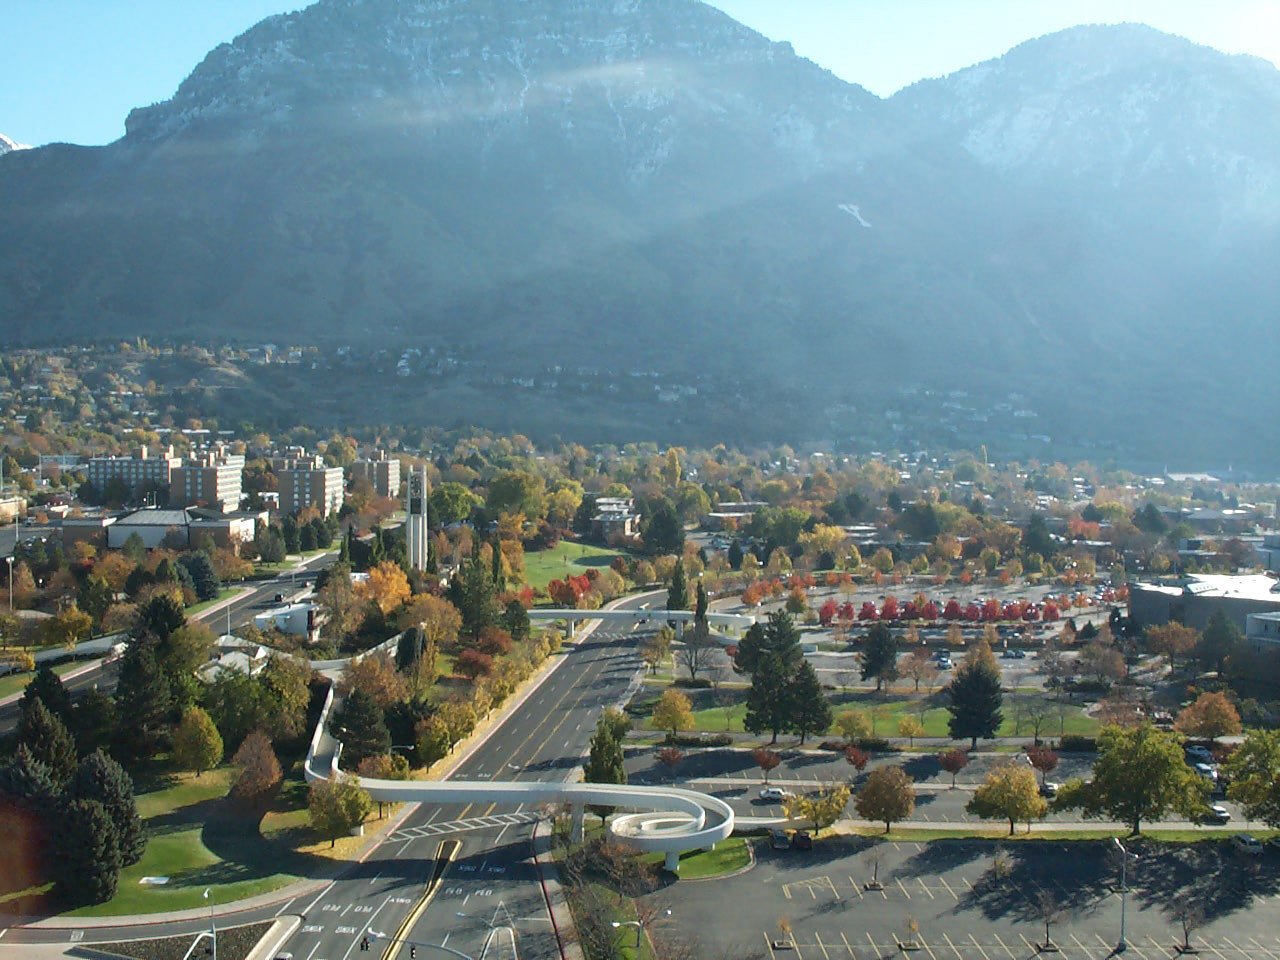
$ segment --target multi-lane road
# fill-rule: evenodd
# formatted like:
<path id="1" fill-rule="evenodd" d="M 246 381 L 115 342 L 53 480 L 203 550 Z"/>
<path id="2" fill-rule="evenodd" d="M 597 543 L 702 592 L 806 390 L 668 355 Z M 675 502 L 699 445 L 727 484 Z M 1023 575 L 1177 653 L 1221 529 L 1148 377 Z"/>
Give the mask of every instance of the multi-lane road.
<path id="1" fill-rule="evenodd" d="M 523 960 L 558 957 L 560 953 L 540 882 L 532 859 L 531 830 L 540 811 L 523 807 L 417 805 L 370 850 L 364 861 L 317 892 L 220 918 L 220 924 L 238 923 L 294 913 L 303 918 L 298 930 L 281 949 L 297 960 L 346 960 L 360 951 L 361 940 L 370 929 L 395 934 L 418 904 L 435 869 L 443 840 L 461 843 L 435 893 L 405 935 L 407 941 L 439 944 L 478 959 L 493 936 L 489 956 L 510 956 L 509 941 L 513 937 Z M 557 665 L 452 773 L 451 779 L 500 780 L 561 780 L 576 776 L 599 714 L 605 707 L 620 704 L 643 667 L 635 649 L 638 633 L 626 624 L 604 624 L 578 646 L 567 648 Z M 153 925 L 84 930 L 19 928 L 9 930 L 2 943 L 63 942 L 88 943 L 207 930 L 207 919 L 168 923 L 161 932 Z M 389 956 L 409 955 L 407 946 Z M 380 956 L 385 944 L 371 942 Z M 640 605 L 644 598 L 633 598 L 626 603 Z"/>

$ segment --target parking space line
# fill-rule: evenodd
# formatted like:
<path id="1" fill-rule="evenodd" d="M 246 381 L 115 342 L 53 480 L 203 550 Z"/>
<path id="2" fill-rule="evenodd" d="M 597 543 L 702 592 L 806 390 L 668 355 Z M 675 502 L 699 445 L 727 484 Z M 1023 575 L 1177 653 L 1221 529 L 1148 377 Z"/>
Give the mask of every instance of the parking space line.
<path id="1" fill-rule="evenodd" d="M 1087 958 L 1091 955 L 1088 948 L 1072 933 L 1071 938 L 1080 949 L 1085 957 Z"/>
<path id="2" fill-rule="evenodd" d="M 855 882 L 851 876 L 847 876 L 854 890 L 857 894 L 860 900 L 864 898 L 864 896 L 861 885 Z"/>
<path id="3" fill-rule="evenodd" d="M 920 885 L 932 900 L 937 898 L 935 896 L 929 888 L 924 882 L 922 878 L 917 877 L 917 880 Z"/>
<path id="4" fill-rule="evenodd" d="M 956 960 L 964 960 L 964 956 L 959 949 L 950 939 L 948 935 L 944 932 L 943 937 L 946 942 L 956 956 Z"/>
<path id="5" fill-rule="evenodd" d="M 1276 958 L 1276 952 L 1270 948 L 1266 947 L 1260 943 L 1254 938 L 1250 937 L 1250 941 L 1269 958 Z"/>
<path id="6" fill-rule="evenodd" d="M 931 947 L 923 937 L 917 934 L 916 939 L 929 955 L 932 960 L 937 960 L 936 955 Z"/>
<path id="7" fill-rule="evenodd" d="M 841 938 L 850 956 L 851 960 L 856 960 L 857 955 L 854 949 L 847 939 L 843 931 L 841 931 Z"/>
<path id="8" fill-rule="evenodd" d="M 822 952 L 825 959 L 830 960 L 830 956 L 825 946 L 822 942 L 819 934 L 815 930 L 815 941 L 817 945 Z"/>
<path id="9" fill-rule="evenodd" d="M 911 896 L 902 883 L 900 879 L 897 879 L 896 882 L 906 898 L 910 901 Z"/>
<path id="10" fill-rule="evenodd" d="M 772 941 L 768 933 L 764 932 L 763 934 L 767 949 L 771 960 L 776 960 L 776 956 L 773 948 Z"/>
<path id="11" fill-rule="evenodd" d="M 978 950 L 981 953 L 984 960 L 991 960 L 990 956 L 982 945 L 981 945 L 971 933 L 970 938 L 973 944 Z"/>
<path id="12" fill-rule="evenodd" d="M 879 956 L 876 945 L 874 941 L 869 932 L 867 932 L 866 934 L 871 950 L 872 957 Z"/>
<path id="13" fill-rule="evenodd" d="M 1012 960 L 1017 960 L 1016 956 L 1011 949 L 1007 946 L 999 935 L 993 931 L 993 935 L 1001 947 Z"/>
<path id="14" fill-rule="evenodd" d="M 1243 950 L 1227 937 L 1223 935 L 1222 939 L 1234 949 L 1242 953 L 1246 953 Z"/>

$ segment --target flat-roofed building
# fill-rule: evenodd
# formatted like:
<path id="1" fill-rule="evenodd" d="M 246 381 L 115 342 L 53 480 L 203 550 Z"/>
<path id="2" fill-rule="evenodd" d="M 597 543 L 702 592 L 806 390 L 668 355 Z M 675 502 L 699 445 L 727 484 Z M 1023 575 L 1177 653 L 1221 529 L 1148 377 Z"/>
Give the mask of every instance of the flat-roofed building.
<path id="1" fill-rule="evenodd" d="M 1227 575 L 1197 574 L 1151 582 L 1130 582 L 1129 587 L 1129 611 L 1132 618 L 1143 627 L 1175 621 L 1202 631 L 1216 611 L 1221 610 L 1242 632 L 1247 629 L 1249 615 L 1280 612 L 1280 581 L 1266 575 Z"/>
<path id="2" fill-rule="evenodd" d="M 233 454 L 219 445 L 188 459 L 172 470 L 169 502 L 171 506 L 204 506 L 226 514 L 238 510 L 242 497 L 243 474 L 245 459 L 243 455 Z"/>
<path id="3" fill-rule="evenodd" d="M 167 490 L 170 486 L 172 470 L 182 463 L 174 454 L 172 446 L 167 447 L 157 456 L 150 456 L 146 445 L 138 447 L 130 457 L 94 457 L 89 460 L 86 473 L 87 479 L 99 493 L 105 492 L 112 481 L 118 480 L 126 486 L 131 496 L 146 486 L 153 486 Z"/>
<path id="4" fill-rule="evenodd" d="M 378 450 L 368 458 L 357 460 L 350 465 L 350 477 L 353 482 L 359 479 L 367 480 L 377 496 L 389 498 L 399 497 L 401 474 L 401 464 L 399 460 L 388 456 L 384 450 Z"/>

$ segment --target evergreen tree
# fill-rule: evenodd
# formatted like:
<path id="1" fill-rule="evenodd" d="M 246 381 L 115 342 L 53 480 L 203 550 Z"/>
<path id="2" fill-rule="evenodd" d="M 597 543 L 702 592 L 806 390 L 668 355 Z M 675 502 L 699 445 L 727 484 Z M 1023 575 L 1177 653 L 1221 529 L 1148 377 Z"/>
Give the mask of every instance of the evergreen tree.
<path id="1" fill-rule="evenodd" d="M 67 793 L 69 800 L 92 801 L 102 805 L 114 827 L 121 866 L 129 866 L 140 861 L 147 841 L 144 825 L 137 811 L 133 783 L 131 779 L 121 766 L 99 749 L 81 760 Z"/>
<path id="2" fill-rule="evenodd" d="M 99 748 L 109 749 L 114 742 L 118 719 L 115 703 L 108 695 L 95 687 L 78 699 L 74 706 L 69 726 L 74 737 L 78 753 L 84 757 Z"/>
<path id="3" fill-rule="evenodd" d="M 59 788 L 46 765 L 34 757 L 24 744 L 19 743 L 13 755 L 0 768 L 0 796 L 9 800 L 23 808 L 47 815 L 59 794 Z"/>
<path id="4" fill-rule="evenodd" d="M 650 505 L 643 533 L 643 539 L 646 550 L 650 555 L 674 554 L 678 557 L 682 555 L 685 538 L 683 525 L 673 504 L 665 497 L 659 497 Z M 687 605 L 680 609 L 687 609 Z"/>
<path id="5" fill-rule="evenodd" d="M 802 746 L 810 733 L 822 734 L 829 730 L 833 721 L 832 709 L 824 694 L 821 684 L 812 665 L 804 660 L 790 683 L 786 699 L 790 709 L 790 729 L 800 735 Z"/>
<path id="6" fill-rule="evenodd" d="M 152 640 L 158 643 L 164 642 L 176 631 L 186 624 L 185 611 L 181 602 L 167 592 L 154 596 L 139 608 L 132 635 L 137 640 Z"/>
<path id="7" fill-rule="evenodd" d="M 1228 659 L 1241 648 L 1242 638 L 1240 632 L 1220 608 L 1212 614 L 1204 630 L 1196 652 L 1199 660 L 1204 669 L 1222 672 Z"/>
<path id="8" fill-rule="evenodd" d="M 1003 720 L 1001 711 L 1002 699 L 999 674 L 986 661 L 976 660 L 962 666 L 948 688 L 950 700 L 947 708 L 951 715 L 948 722 L 949 735 L 954 739 L 971 738 L 971 749 L 975 748 L 978 737 L 989 738 L 995 735 Z"/>
<path id="9" fill-rule="evenodd" d="M 791 615 L 784 610 L 778 610 L 769 614 L 768 622 L 765 627 L 766 645 L 769 650 L 779 656 L 788 672 L 792 672 L 798 668 L 803 659 L 803 653 L 800 643 L 800 634 Z"/>
<path id="10" fill-rule="evenodd" d="M 673 569 L 671 582 L 669 586 L 666 608 L 668 610 L 687 610 L 689 606 L 689 600 L 686 574 L 683 563 L 678 557 Z"/>
<path id="11" fill-rule="evenodd" d="M 767 638 L 763 625 L 754 622 L 747 630 L 738 644 L 734 659 L 734 669 L 740 673 L 754 673 L 760 658 L 766 651 Z"/>
<path id="12" fill-rule="evenodd" d="M 479 636 L 484 629 L 497 625 L 499 617 L 497 594 L 494 583 L 479 554 L 475 552 L 462 567 L 457 606 L 462 618 L 462 635 L 473 639 Z"/>
<path id="13" fill-rule="evenodd" d="M 744 556 L 743 550 L 739 541 L 735 538 L 730 545 L 727 552 L 727 560 L 732 570 L 736 571 L 740 570 Z"/>
<path id="14" fill-rule="evenodd" d="M 624 754 L 614 726 L 608 719 L 601 717 L 598 721 L 596 731 L 591 738 L 588 761 L 584 766 L 584 781 L 590 783 L 613 784 L 625 784 L 627 780 L 624 764 Z M 590 810 L 603 821 L 611 814 L 614 808 L 608 805 L 591 805 Z"/>
<path id="15" fill-rule="evenodd" d="M 51 822 L 50 865 L 57 892 L 68 904 L 81 905 L 100 903 L 110 899 L 116 892 L 121 861 L 118 839 L 113 822 L 101 803 L 90 800 L 74 800 L 63 805 Z"/>
<path id="16" fill-rule="evenodd" d="M 149 758 L 156 750 L 173 705 L 173 699 L 167 674 L 158 665 L 152 643 L 141 641 L 130 643 L 122 660 L 116 694 L 116 706 L 120 717 L 128 720 L 121 725 L 119 742 L 122 755 L 132 763 Z"/>
<path id="17" fill-rule="evenodd" d="M 503 611 L 501 625 L 512 637 L 517 642 L 523 641 L 529 638 L 531 631 L 530 619 L 526 609 L 519 599 L 511 599 L 506 605 Z"/>
<path id="18" fill-rule="evenodd" d="M 338 563 L 351 566 L 351 540 L 353 536 L 352 528 L 348 527 L 345 534 L 341 539 L 341 543 L 339 552 Z"/>
<path id="19" fill-rule="evenodd" d="M 352 769 L 367 757 L 388 753 L 392 745 L 383 712 L 371 695 L 359 689 L 353 691 L 333 715 L 329 725 L 333 735 L 343 743 L 341 758 L 344 765 Z"/>
<path id="20" fill-rule="evenodd" d="M 491 542 L 491 579 L 494 586 L 495 592 L 501 592 L 505 587 L 505 578 L 502 568 L 502 561 L 501 540 L 496 534 Z"/>
<path id="21" fill-rule="evenodd" d="M 222 585 L 208 555 L 202 551 L 183 554 L 179 561 L 190 576 L 198 600 L 205 601 L 216 599 L 221 591 Z"/>
<path id="22" fill-rule="evenodd" d="M 77 606 L 92 617 L 98 623 L 113 601 L 113 592 L 110 586 L 104 578 L 94 575 L 89 575 L 77 591 Z"/>
<path id="23" fill-rule="evenodd" d="M 785 730 L 790 729 L 793 712 L 790 702 L 791 682 L 791 672 L 778 654 L 767 650 L 760 658 L 752 675 L 752 683 L 748 696 L 744 726 L 750 732 L 758 734 L 768 731 L 772 734 L 771 743 L 776 743 L 779 734 Z"/>
<path id="24" fill-rule="evenodd" d="M 408 629 L 403 632 L 397 644 L 395 662 L 397 671 L 410 676 L 414 674 L 417 663 L 422 657 L 425 650 L 426 641 L 421 629 L 415 626 Z"/>
<path id="25" fill-rule="evenodd" d="M 48 664 L 41 664 L 23 692 L 19 707 L 23 711 L 35 700 L 40 700 L 50 712 L 66 723 L 73 709 L 71 699 L 60 678 Z"/>
<path id="26" fill-rule="evenodd" d="M 876 691 L 880 692 L 883 681 L 891 681 L 897 678 L 897 644 L 887 624 L 877 621 L 868 632 L 866 645 L 860 656 L 861 660 L 861 677 L 863 681 L 874 678 L 876 682 Z"/>
<path id="27" fill-rule="evenodd" d="M 16 735 L 18 743 L 26 747 L 33 759 L 45 765 L 55 783 L 64 785 L 75 772 L 76 756 L 74 741 L 63 722 L 47 708 L 42 700 L 34 699 L 24 706 L 17 727 Z"/>
<path id="28" fill-rule="evenodd" d="M 697 584 L 695 606 L 694 610 L 695 614 L 695 623 L 700 623 L 704 625 L 707 623 L 707 619 L 708 597 L 704 585 L 700 579 Z"/>

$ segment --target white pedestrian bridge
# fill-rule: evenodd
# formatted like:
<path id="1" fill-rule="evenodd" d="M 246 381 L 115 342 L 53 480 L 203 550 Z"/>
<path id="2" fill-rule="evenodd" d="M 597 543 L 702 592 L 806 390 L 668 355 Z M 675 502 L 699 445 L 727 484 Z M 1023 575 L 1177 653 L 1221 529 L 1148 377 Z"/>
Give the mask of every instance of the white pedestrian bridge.
<path id="1" fill-rule="evenodd" d="M 608 828 L 614 837 L 642 851 L 664 853 L 666 870 L 678 873 L 679 855 L 687 850 L 710 849 L 733 833 L 736 821 L 732 808 L 724 801 L 699 792 L 672 787 L 529 781 L 401 781 L 351 775 L 375 801 L 464 805 L 469 803 L 536 806 L 563 805 L 570 808 L 575 839 L 580 840 L 586 805 L 614 806 L 628 811 L 613 817 Z M 338 778 L 341 744 L 328 731 L 328 720 L 336 699 L 332 684 L 310 743 L 304 769 L 308 781 Z"/>

